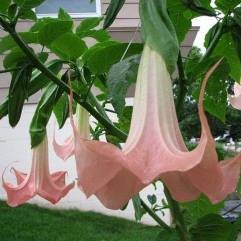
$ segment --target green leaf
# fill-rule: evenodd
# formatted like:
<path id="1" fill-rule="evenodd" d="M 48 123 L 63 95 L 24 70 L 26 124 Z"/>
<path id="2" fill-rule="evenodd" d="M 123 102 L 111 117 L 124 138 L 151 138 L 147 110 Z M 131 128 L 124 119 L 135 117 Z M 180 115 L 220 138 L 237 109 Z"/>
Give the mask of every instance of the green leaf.
<path id="1" fill-rule="evenodd" d="M 192 241 L 232 241 L 236 240 L 234 239 L 233 238 L 234 226 L 220 216 L 215 214 L 210 214 L 198 220 L 197 224 L 192 226 L 191 230 L 190 230 L 192 237 Z"/>
<path id="2" fill-rule="evenodd" d="M 31 147 L 33 148 L 37 146 L 41 143 L 44 138 L 46 134 L 46 127 L 51 115 L 53 108 L 55 104 L 58 99 L 59 87 L 54 84 L 55 83 L 50 83 L 47 87 L 40 100 L 37 107 L 31 122 L 30 129 L 31 143 Z"/>
<path id="3" fill-rule="evenodd" d="M 100 18 L 87 18 L 81 21 L 79 25 L 76 29 L 76 32 L 77 34 L 82 32 L 85 31 L 91 30 L 98 26 L 103 19 L 102 17 Z"/>
<path id="4" fill-rule="evenodd" d="M 33 71 L 31 80 L 28 87 L 28 96 L 26 97 L 29 97 L 36 93 L 47 85 L 50 81 L 46 76 L 39 71 L 38 70 L 34 70 L 36 71 Z M 62 62 L 61 62 L 58 60 L 53 60 L 46 64 L 46 66 L 49 70 L 55 74 L 59 73 L 62 67 Z M 4 116 L 8 115 L 8 108 L 9 102 L 7 97 L 6 99 L 2 105 L 0 107 L 0 118 L 1 120 Z"/>
<path id="5" fill-rule="evenodd" d="M 9 122 L 12 127 L 16 126 L 20 119 L 24 103 L 24 102 L 28 95 L 28 86 L 31 78 L 32 68 L 31 66 L 25 65 L 22 69 L 14 72 L 13 71 L 11 83 L 9 88 L 8 103 L 8 112 Z"/>
<path id="6" fill-rule="evenodd" d="M 30 81 L 28 93 L 29 95 L 30 96 L 34 94 L 38 91 L 44 88 L 48 83 L 49 85 L 50 81 L 44 74 L 37 70 L 35 70 L 34 72 L 33 70 L 31 81 Z M 59 73 L 62 68 L 63 64 L 61 61 L 57 60 L 52 60 L 45 65 L 52 73 L 56 75 Z"/>
<path id="7" fill-rule="evenodd" d="M 60 129 L 63 127 L 69 115 L 69 103 L 68 96 L 65 92 L 60 98 L 58 101 L 55 105 L 53 110 L 55 115 Z"/>
<path id="8" fill-rule="evenodd" d="M 129 133 L 131 123 L 131 119 L 133 111 L 133 107 L 131 106 L 126 106 L 123 110 L 121 117 L 120 115 L 119 118 L 118 123 L 116 125 L 117 127 L 126 133 Z"/>
<path id="9" fill-rule="evenodd" d="M 216 16 L 214 9 L 213 10 L 210 6 L 211 1 L 209 0 L 206 2 L 207 6 L 207 8 L 202 2 L 198 0 L 183 0 L 184 4 L 189 8 L 195 12 L 197 12 L 199 14 L 207 16 Z"/>
<path id="10" fill-rule="evenodd" d="M 147 198 L 150 204 L 152 205 L 156 204 L 157 200 L 157 198 L 155 194 L 151 195 L 147 195 Z"/>
<path id="11" fill-rule="evenodd" d="M 230 76 L 235 80 L 237 81 L 240 80 L 241 74 L 241 63 L 239 58 L 239 54 L 236 50 L 236 47 L 232 37 L 232 34 L 230 33 L 226 33 L 224 34 L 223 34 L 218 43 L 216 47 L 213 52 L 212 56 L 214 56 L 225 57 L 227 60 L 231 70 Z"/>
<path id="12" fill-rule="evenodd" d="M 176 32 L 179 42 L 180 43 L 183 41 L 186 35 L 191 28 L 192 25 L 191 20 L 193 16 L 193 13 L 189 10 L 188 9 L 181 0 L 167 0 L 167 4 L 169 15 L 175 28 Z M 187 16 L 187 12 L 191 14 L 188 16 Z"/>
<path id="13" fill-rule="evenodd" d="M 68 32 L 71 32 L 72 30 L 73 25 L 73 21 L 68 20 L 52 19 L 44 18 L 46 19 L 42 19 L 41 23 L 36 24 L 32 29 L 32 31 L 33 31 L 37 29 L 39 30 L 39 40 L 42 45 L 44 45 L 49 46 L 51 43 L 62 35 Z"/>
<path id="14" fill-rule="evenodd" d="M 3 54 L 5 51 L 10 50 L 13 48 L 18 47 L 17 45 L 10 35 L 8 35 L 2 38 L 1 37 L 0 44 L 0 54 Z M 22 32 L 18 33 L 23 40 L 27 43 L 39 43 L 38 35 L 37 33 L 27 32 Z"/>
<path id="15" fill-rule="evenodd" d="M 241 7 L 239 7 L 235 9 L 234 12 L 234 17 L 233 17 L 236 23 L 241 27 Z"/>
<path id="16" fill-rule="evenodd" d="M 215 3 L 218 8 L 219 9 L 224 13 L 228 13 L 229 11 L 233 11 L 234 8 L 239 4 L 240 4 L 240 0 L 216 0 Z"/>
<path id="17" fill-rule="evenodd" d="M 206 93 L 204 101 L 204 106 L 205 110 L 222 121 L 223 122 L 225 122 L 226 110 L 228 104 L 227 101 L 227 88 L 228 84 L 227 81 L 230 71 L 229 64 L 228 66 L 227 61 L 223 61 L 213 74 L 209 79 L 208 84 L 206 89 Z M 205 74 L 211 66 L 215 63 L 216 63 L 219 58 L 215 58 L 215 59 L 210 58 L 209 60 L 204 62 L 202 66 L 200 66 L 194 71 L 199 71 L 199 77 L 197 74 L 196 78 L 200 79 L 202 81 L 204 77 Z M 193 94 L 194 98 L 197 100 L 199 95 L 200 89 L 196 89 Z M 194 75 L 195 77 L 195 72 Z"/>
<path id="18" fill-rule="evenodd" d="M 21 65 L 21 62 L 26 62 L 26 55 L 18 48 L 14 48 L 16 49 L 13 49 L 10 53 L 6 55 L 3 61 L 3 65 L 5 69 L 8 69 L 18 67 L 16 66 Z"/>
<path id="19" fill-rule="evenodd" d="M 202 194 L 199 199 L 196 200 L 188 203 L 183 203 L 182 206 L 188 214 L 186 216 L 190 219 L 191 223 L 193 223 L 200 218 L 209 214 L 218 214 L 220 210 L 224 207 L 224 202 L 219 203 L 217 204 L 213 204 L 209 201 L 207 197 L 206 197 Z"/>
<path id="20" fill-rule="evenodd" d="M 109 27 L 114 21 L 119 12 L 123 6 L 126 0 L 111 0 L 111 1 L 106 12 L 106 16 L 103 27 L 105 29 Z"/>
<path id="21" fill-rule="evenodd" d="M 241 30 L 241 26 L 235 26 L 232 31 L 232 36 L 234 44 L 236 48 L 236 51 L 238 55 L 240 61 L 241 63 L 241 36 L 240 34 Z"/>
<path id="22" fill-rule="evenodd" d="M 132 201 L 135 213 L 135 218 L 138 223 L 139 220 L 140 222 L 142 218 L 146 213 L 145 209 L 143 208 L 141 204 L 141 200 L 139 194 L 138 195 L 132 198 Z"/>
<path id="23" fill-rule="evenodd" d="M 208 48 L 214 37 L 219 29 L 221 25 L 221 23 L 219 22 L 217 23 L 211 28 L 210 29 L 207 34 L 206 33 L 204 45 L 206 49 Z"/>
<path id="24" fill-rule="evenodd" d="M 15 3 L 23 9 L 31 9 L 35 8 L 43 3 L 46 0 L 14 0 Z"/>
<path id="25" fill-rule="evenodd" d="M 134 55 L 112 66 L 108 74 L 107 79 L 107 84 L 111 101 L 115 110 L 117 114 L 121 116 L 124 108 L 125 106 L 125 100 L 128 88 L 130 85 L 136 82 L 138 69 L 140 60 L 140 56 L 138 55 Z"/>
<path id="26" fill-rule="evenodd" d="M 79 37 L 72 33 L 66 33 L 64 34 L 52 42 L 50 46 L 51 51 L 52 51 L 56 54 L 61 58 L 65 60 L 74 60 L 81 56 L 87 48 L 87 47 L 84 41 L 79 38 Z"/>
<path id="27" fill-rule="evenodd" d="M 92 30 L 84 31 L 76 33 L 79 36 L 77 37 L 84 38 L 89 37 L 94 39 L 98 41 L 98 42 L 102 42 L 111 40 L 111 35 L 110 37 L 109 33 L 104 30 L 100 29 L 101 30 Z"/>
<path id="28" fill-rule="evenodd" d="M 60 8 L 58 14 L 58 19 L 63 20 L 69 21 L 73 22 L 73 21 L 70 15 L 62 8 Z"/>
<path id="29" fill-rule="evenodd" d="M 108 41 L 100 43 L 99 43 L 90 48 L 85 52 L 83 56 L 83 60 L 84 64 L 88 67 L 93 74 L 100 74 L 107 73 L 112 65 L 120 61 L 127 48 L 128 44 L 124 43 L 121 43 L 113 41 Z M 128 50 L 125 55 L 125 59 L 126 58 L 133 55 L 138 54 L 142 51 L 143 47 L 143 45 L 139 44 L 132 44 L 128 49 Z"/>
<path id="30" fill-rule="evenodd" d="M 142 34 L 143 38 L 147 44 L 161 55 L 164 59 L 166 63 L 168 69 L 171 74 L 175 69 L 179 51 L 179 47 L 178 40 L 174 27 L 167 12 L 166 0 L 140 0 L 140 14 L 142 26 Z"/>
<path id="31" fill-rule="evenodd" d="M 9 6 L 11 2 L 11 0 L 1 0 L 0 9 L 0 13 L 6 13 L 6 11 L 7 11 Z"/>
<path id="32" fill-rule="evenodd" d="M 29 20 L 36 21 L 37 19 L 37 17 L 35 13 L 32 9 L 27 9 L 29 10 L 25 10 L 20 14 L 19 18 L 25 20 Z"/>
<path id="33" fill-rule="evenodd" d="M 18 8 L 19 7 L 15 4 L 11 4 L 8 9 L 8 15 L 11 19 L 15 19 L 14 18 L 16 15 Z"/>
<path id="34" fill-rule="evenodd" d="M 177 232 L 175 231 L 177 230 L 171 229 L 169 230 L 165 230 L 161 231 L 155 241 L 180 241 L 180 239 Z"/>

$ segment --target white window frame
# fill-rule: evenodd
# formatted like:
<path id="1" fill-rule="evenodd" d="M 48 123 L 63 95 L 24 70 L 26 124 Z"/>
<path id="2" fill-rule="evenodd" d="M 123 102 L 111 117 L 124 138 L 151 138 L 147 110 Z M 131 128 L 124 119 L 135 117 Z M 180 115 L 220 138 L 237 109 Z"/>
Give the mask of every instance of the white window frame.
<path id="1" fill-rule="evenodd" d="M 76 18 L 77 20 L 77 18 L 81 19 L 84 18 L 97 17 L 101 17 L 101 0 L 95 0 L 96 4 L 96 11 L 94 14 L 93 12 L 91 13 L 85 12 L 87 13 L 69 13 L 72 18 Z M 58 17 L 58 13 L 54 14 L 50 13 L 45 13 L 47 14 L 37 14 L 37 18 L 41 18 L 48 17 L 56 18 Z M 35 10 L 36 12 L 36 9 Z"/>

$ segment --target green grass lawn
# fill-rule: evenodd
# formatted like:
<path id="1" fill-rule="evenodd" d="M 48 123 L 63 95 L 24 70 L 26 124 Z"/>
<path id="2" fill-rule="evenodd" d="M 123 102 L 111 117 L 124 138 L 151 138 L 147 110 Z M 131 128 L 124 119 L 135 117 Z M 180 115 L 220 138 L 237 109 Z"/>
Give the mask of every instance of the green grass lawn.
<path id="1" fill-rule="evenodd" d="M 146 226 L 122 219 L 107 216 L 91 212 L 81 212 L 74 210 L 67 211 L 57 210 L 52 210 L 40 208 L 34 205 L 26 205 L 16 208 L 9 208 L 4 201 L 0 201 L 0 240 L 3 241 L 153 241 L 158 236 L 159 228 Z"/>

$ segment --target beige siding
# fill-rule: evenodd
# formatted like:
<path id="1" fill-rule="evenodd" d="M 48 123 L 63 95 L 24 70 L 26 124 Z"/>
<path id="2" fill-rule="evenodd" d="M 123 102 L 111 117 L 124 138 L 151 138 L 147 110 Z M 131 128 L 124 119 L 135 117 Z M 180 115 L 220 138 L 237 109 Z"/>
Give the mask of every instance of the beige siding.
<path id="1" fill-rule="evenodd" d="M 132 40 L 132 39 L 136 31 L 134 42 L 140 42 L 141 40 L 140 33 L 138 27 L 140 21 L 138 11 L 138 0 L 127 0 L 124 6 L 118 15 L 116 20 L 109 29 L 110 33 L 114 39 L 124 42 L 128 42 Z M 197 34 L 198 28 L 192 28 L 189 33 L 182 45 L 182 52 L 184 56 L 186 56 Z M 10 81 L 10 76 L 7 74 L 0 74 L 0 102 L 2 102 L 7 94 Z M 28 30 L 32 23 L 29 21 L 23 21 L 18 23 L 17 30 L 21 32 Z M 104 14 L 108 6 L 109 0 L 102 0 L 102 14 Z M 29 103 L 34 103 L 38 99 L 39 93 L 32 98 L 30 98 Z M 0 69 L 3 69 L 2 63 L 3 61 L 3 56 L 0 56 Z M 81 19 L 76 19 L 74 24 L 78 25 Z M 4 32 L 0 30 L 0 37 L 4 36 Z M 50 55 L 50 59 L 54 58 Z M 38 50 L 37 48 L 34 49 Z"/>

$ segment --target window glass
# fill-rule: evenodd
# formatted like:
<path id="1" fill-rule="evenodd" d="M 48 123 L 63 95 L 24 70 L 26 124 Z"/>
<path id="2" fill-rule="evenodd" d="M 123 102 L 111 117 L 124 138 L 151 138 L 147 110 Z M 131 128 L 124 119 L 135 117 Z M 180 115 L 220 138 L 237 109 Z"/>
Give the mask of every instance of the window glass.
<path id="1" fill-rule="evenodd" d="M 96 1 L 93 1 L 91 4 L 90 0 L 46 0 L 44 3 L 37 8 L 36 9 L 36 13 L 39 14 L 54 14 L 58 13 L 59 8 L 61 8 L 65 9 L 68 13 L 73 14 L 95 13 L 97 12 L 96 5 Z"/>

